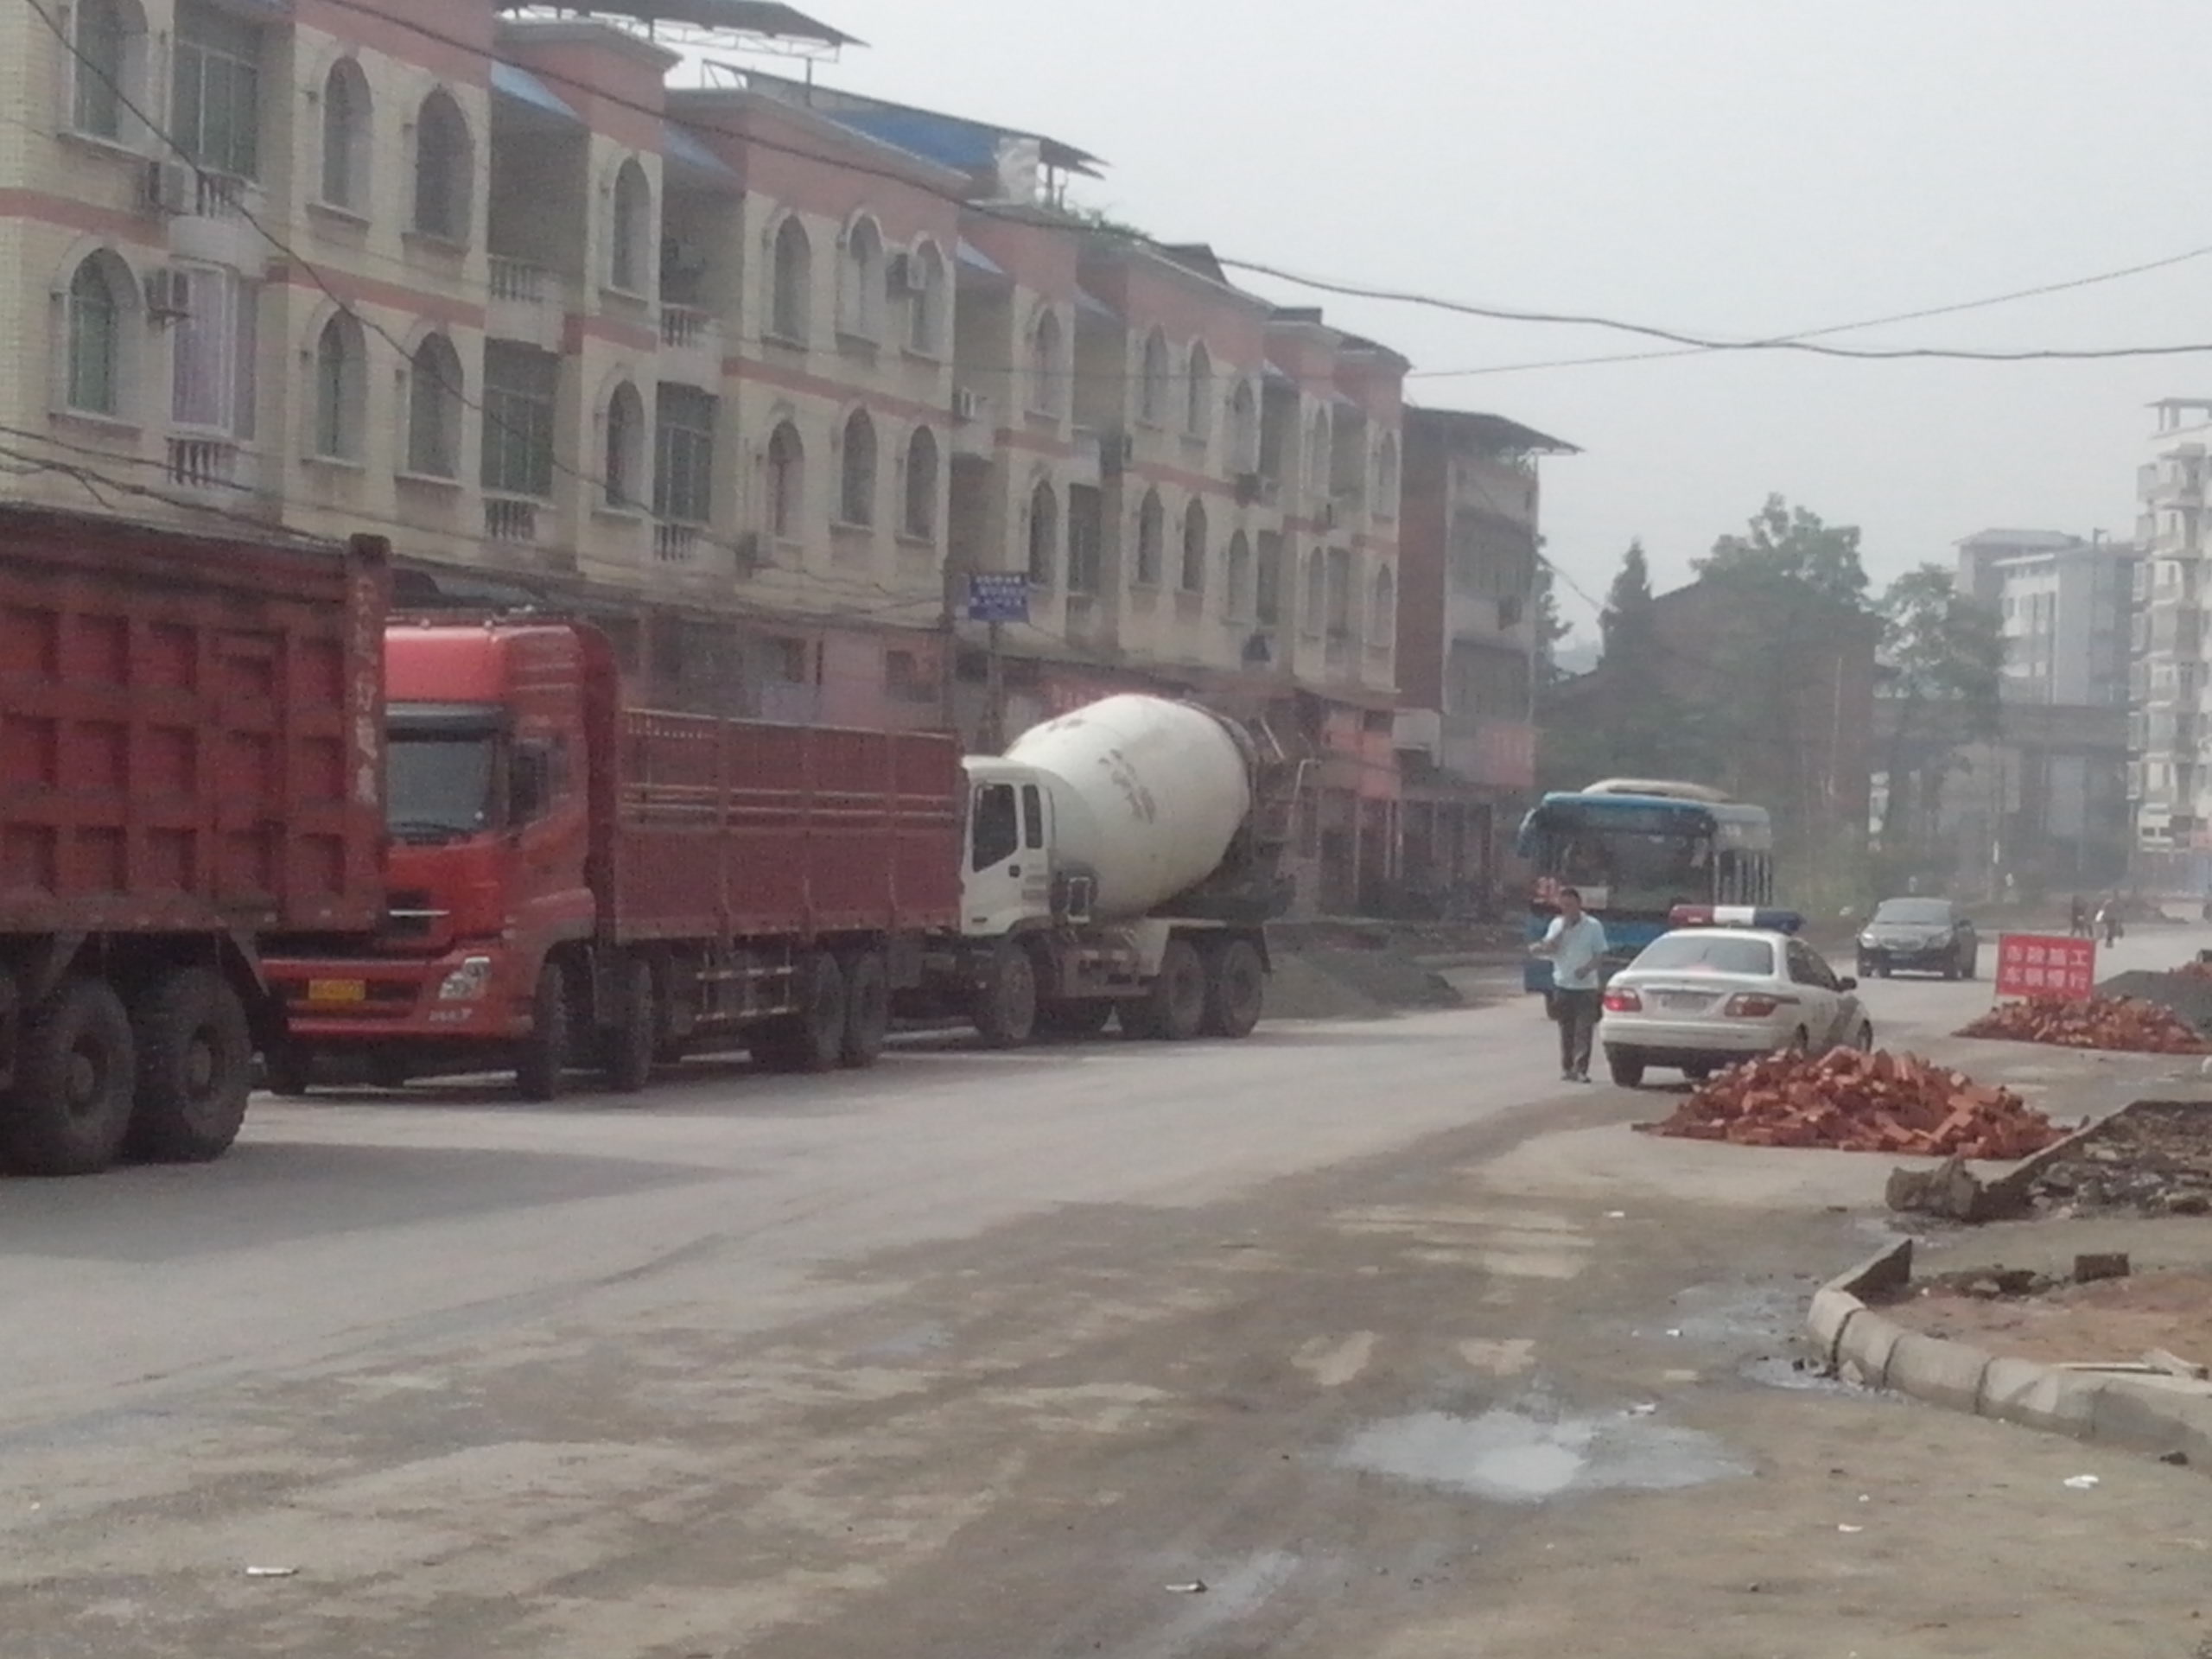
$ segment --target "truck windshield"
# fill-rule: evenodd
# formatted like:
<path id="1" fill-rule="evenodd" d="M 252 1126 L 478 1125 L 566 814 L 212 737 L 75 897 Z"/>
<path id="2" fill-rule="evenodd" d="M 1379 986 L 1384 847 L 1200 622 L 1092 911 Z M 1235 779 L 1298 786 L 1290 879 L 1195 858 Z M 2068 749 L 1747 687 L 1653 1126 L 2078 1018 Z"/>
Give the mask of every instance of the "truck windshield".
<path id="1" fill-rule="evenodd" d="M 497 827 L 499 813 L 494 787 L 501 736 L 486 719 L 465 720 L 454 712 L 424 713 L 420 719 L 395 706 L 388 728 L 387 825 L 393 836 L 403 841 L 435 842 L 460 838 Z"/>

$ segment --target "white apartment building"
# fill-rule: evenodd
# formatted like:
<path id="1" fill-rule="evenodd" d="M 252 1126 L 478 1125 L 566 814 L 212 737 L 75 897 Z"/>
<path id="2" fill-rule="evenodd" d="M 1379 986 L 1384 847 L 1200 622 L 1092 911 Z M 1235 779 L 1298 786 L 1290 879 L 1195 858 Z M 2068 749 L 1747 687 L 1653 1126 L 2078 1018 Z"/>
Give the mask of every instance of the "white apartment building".
<path id="1" fill-rule="evenodd" d="M 2202 702 L 2207 686 L 2202 591 L 2208 443 L 2212 443 L 2212 399 L 2171 398 L 2157 402 L 2152 459 L 2139 469 L 2138 540 L 2143 550 L 2133 586 L 2128 779 L 2137 847 L 2145 852 L 2184 853 L 2212 847 L 2212 798 L 2202 760 Z"/>

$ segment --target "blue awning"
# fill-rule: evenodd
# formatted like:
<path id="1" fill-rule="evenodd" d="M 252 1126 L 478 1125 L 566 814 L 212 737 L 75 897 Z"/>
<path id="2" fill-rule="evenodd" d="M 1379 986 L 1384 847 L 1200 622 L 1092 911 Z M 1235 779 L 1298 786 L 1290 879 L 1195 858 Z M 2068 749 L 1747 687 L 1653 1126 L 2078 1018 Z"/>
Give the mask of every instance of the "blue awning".
<path id="1" fill-rule="evenodd" d="M 957 257 L 959 265 L 982 275 L 1004 279 L 1007 272 L 987 255 L 963 238 L 957 243 Z"/>
<path id="2" fill-rule="evenodd" d="M 674 122 L 664 122 L 663 150 L 665 160 L 735 187 L 741 182 L 736 172 L 714 154 L 696 135 Z"/>
<path id="3" fill-rule="evenodd" d="M 537 111 L 582 127 L 584 124 L 576 111 L 534 75 L 516 66 L 496 60 L 491 64 L 490 87 L 494 95 L 507 98 Z"/>

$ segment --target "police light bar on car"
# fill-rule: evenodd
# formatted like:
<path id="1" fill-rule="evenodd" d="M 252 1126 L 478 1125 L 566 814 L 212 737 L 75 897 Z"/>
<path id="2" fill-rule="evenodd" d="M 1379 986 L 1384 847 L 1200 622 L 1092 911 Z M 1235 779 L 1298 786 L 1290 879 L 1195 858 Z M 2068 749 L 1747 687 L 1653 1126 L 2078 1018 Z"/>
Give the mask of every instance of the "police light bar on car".
<path id="1" fill-rule="evenodd" d="M 1669 925 L 1677 927 L 1711 926 L 1750 927 L 1794 934 L 1804 925 L 1801 913 L 1783 909 L 1743 906 L 1703 906 L 1684 905 L 1673 907 L 1668 916 Z"/>

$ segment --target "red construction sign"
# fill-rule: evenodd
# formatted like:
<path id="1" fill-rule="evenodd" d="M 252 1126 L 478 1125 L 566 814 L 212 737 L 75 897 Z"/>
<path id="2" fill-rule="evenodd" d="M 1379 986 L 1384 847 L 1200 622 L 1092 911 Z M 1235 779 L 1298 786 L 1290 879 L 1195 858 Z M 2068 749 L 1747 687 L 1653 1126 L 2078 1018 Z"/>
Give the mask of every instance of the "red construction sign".
<path id="1" fill-rule="evenodd" d="M 2005 933 L 1999 938 L 1995 992 L 1999 997 L 2058 996 L 2071 1000 L 2086 1000 L 2094 993 L 2096 942 L 2092 938 Z"/>

